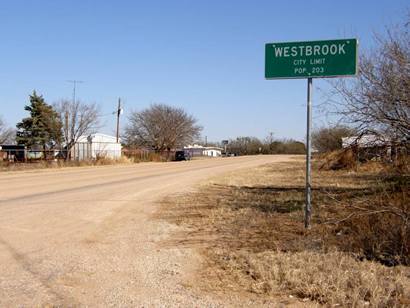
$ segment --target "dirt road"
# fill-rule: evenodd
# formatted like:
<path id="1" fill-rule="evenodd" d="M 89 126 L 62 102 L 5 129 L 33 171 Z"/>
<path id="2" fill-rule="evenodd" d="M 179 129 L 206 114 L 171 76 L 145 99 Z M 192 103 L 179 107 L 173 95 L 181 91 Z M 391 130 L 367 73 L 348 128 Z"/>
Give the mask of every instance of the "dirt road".
<path id="1" fill-rule="evenodd" d="M 160 242 L 169 236 L 176 227 L 151 217 L 157 209 L 156 202 L 165 196 L 194 188 L 201 181 L 225 172 L 272 162 L 289 161 L 288 156 L 256 156 L 250 157 L 215 159 L 174 163 L 149 163 L 129 165 L 6 173 L 0 173 L 0 307 L 52 305 L 71 306 L 198 306 L 230 305 L 222 299 L 209 295 L 201 295 L 184 285 L 185 278 L 193 273 L 200 260 L 193 250 L 161 247 Z"/>

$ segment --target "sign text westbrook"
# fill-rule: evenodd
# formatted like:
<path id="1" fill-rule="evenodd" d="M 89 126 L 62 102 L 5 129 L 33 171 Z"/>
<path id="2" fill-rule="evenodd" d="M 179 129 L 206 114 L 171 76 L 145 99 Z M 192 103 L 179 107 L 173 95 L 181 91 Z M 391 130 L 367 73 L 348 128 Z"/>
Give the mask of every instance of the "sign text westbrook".
<path id="1" fill-rule="evenodd" d="M 351 76 L 356 74 L 357 58 L 357 39 L 345 39 L 343 40 L 315 41 L 305 42 L 270 43 L 265 45 L 265 76 L 268 79 L 283 78 L 298 78 L 321 77 Z"/>

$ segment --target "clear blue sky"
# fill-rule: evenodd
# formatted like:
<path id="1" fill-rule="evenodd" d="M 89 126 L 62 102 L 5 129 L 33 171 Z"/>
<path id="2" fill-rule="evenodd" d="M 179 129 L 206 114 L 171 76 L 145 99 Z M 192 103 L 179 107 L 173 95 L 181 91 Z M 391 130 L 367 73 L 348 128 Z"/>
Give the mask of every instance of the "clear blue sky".
<path id="1" fill-rule="evenodd" d="M 203 135 L 214 141 L 242 135 L 250 135 L 262 138 L 272 132 L 278 137 L 289 137 L 302 140 L 305 134 L 306 80 L 265 81 L 264 76 L 264 44 L 268 42 L 359 37 L 361 51 L 371 46 L 372 31 L 383 31 L 384 26 L 396 23 L 403 19 L 408 2 L 400 0 L 356 1 L 184 1 L 37 1 L 1 0 L 0 5 L 0 33 L 1 41 L 0 56 L 0 114 L 12 126 L 27 114 L 23 109 L 28 100 L 28 96 L 34 88 L 50 103 L 72 96 L 72 85 L 65 80 L 76 79 L 85 81 L 77 87 L 78 97 L 84 101 L 100 103 L 104 115 L 115 109 L 118 96 L 125 101 L 125 117 L 130 110 L 139 110 L 154 102 L 180 106 L 195 116 L 204 127 Z M 105 116 L 102 132 L 112 133 L 115 126 L 115 116 Z M 324 80 L 314 80 L 314 87 L 327 87 Z M 322 125 L 327 119 L 315 116 L 315 126 Z M 320 96 L 316 90 L 313 103 L 318 103 Z"/>

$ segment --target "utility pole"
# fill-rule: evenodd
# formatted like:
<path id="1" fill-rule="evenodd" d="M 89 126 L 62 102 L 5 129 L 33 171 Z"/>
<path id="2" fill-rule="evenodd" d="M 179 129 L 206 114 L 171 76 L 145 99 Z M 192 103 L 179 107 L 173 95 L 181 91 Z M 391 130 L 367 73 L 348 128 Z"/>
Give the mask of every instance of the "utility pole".
<path id="1" fill-rule="evenodd" d="M 66 149 L 65 158 L 66 162 L 68 159 L 69 161 L 70 155 L 68 152 L 68 144 L 70 139 L 69 132 L 69 116 L 68 111 L 66 108 L 64 116 L 65 120 L 64 125 L 64 137 L 66 141 Z"/>
<path id="2" fill-rule="evenodd" d="M 70 132 L 69 125 L 69 115 L 67 110 L 66 109 L 65 116 L 65 136 L 67 145 L 72 140 L 70 140 L 72 136 L 69 136 Z M 73 106 L 75 105 L 76 101 L 76 87 L 77 83 L 82 83 L 85 81 L 77 80 L 68 80 L 66 81 L 73 84 L 73 93 L 72 100 Z M 66 158 L 67 160 L 71 158 L 71 153 L 66 152 Z"/>
<path id="3" fill-rule="evenodd" d="M 117 112 L 117 117 L 116 134 L 116 142 L 119 143 L 119 134 L 120 120 L 120 116 L 122 112 L 121 105 L 121 100 L 119 97 L 118 102 Z"/>
<path id="4" fill-rule="evenodd" d="M 68 133 L 69 132 L 68 125 L 68 120 L 69 116 L 68 111 L 66 108 L 64 115 L 65 120 L 64 127 L 65 125 L 64 130 L 65 137 L 68 141 L 69 138 Z"/>

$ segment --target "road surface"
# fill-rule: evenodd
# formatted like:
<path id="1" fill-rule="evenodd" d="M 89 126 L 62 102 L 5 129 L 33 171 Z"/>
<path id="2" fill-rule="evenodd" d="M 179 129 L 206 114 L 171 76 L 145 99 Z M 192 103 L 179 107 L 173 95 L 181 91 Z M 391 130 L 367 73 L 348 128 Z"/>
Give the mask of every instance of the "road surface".
<path id="1" fill-rule="evenodd" d="M 58 169 L 0 173 L 0 307 L 25 307 L 51 305 L 100 307 L 105 306 L 215 306 L 224 305 L 223 300 L 214 298 L 210 295 L 199 295 L 184 285 L 184 278 L 193 272 L 199 257 L 190 249 L 161 247 L 160 242 L 168 237 L 176 227 L 152 217 L 158 207 L 156 202 L 167 195 L 183 192 L 193 188 L 201 181 L 225 172 L 256 166 L 262 164 L 289 160 L 289 156 L 254 156 L 167 163 L 147 163 L 131 165 Z"/>

